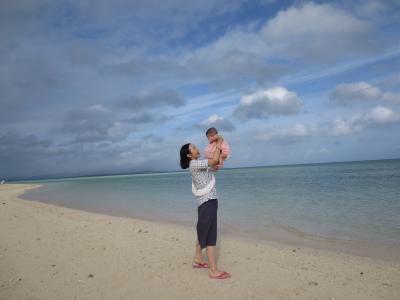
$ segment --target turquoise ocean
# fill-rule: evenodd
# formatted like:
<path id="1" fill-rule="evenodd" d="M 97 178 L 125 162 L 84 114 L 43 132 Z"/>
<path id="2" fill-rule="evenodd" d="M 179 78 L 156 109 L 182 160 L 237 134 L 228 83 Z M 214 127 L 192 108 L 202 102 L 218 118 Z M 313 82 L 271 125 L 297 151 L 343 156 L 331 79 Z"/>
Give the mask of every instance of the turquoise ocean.
<path id="1" fill-rule="evenodd" d="M 223 169 L 217 172 L 217 190 L 219 198 L 219 222 L 220 230 L 248 238 L 263 239 L 290 237 L 306 240 L 351 241 L 367 245 L 400 249 L 400 160 L 369 161 L 313 164 L 230 169 Z M 34 182 L 42 184 L 41 188 L 28 191 L 22 197 L 26 199 L 35 200 L 83 210 L 127 217 L 131 217 L 191 225 L 195 224 L 197 216 L 197 205 L 194 197 L 191 193 L 191 178 L 189 172 L 164 173 L 87 177 L 52 180 L 40 180 Z"/>

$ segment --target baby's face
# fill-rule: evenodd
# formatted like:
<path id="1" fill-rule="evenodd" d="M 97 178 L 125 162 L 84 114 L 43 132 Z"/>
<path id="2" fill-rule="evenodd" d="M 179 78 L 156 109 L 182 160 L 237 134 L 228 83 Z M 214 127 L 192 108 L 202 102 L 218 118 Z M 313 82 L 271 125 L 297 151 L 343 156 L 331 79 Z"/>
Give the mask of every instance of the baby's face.
<path id="1" fill-rule="evenodd" d="M 216 133 L 211 133 L 207 135 L 207 137 L 210 143 L 212 143 L 216 141 L 217 141 L 218 137 Z"/>

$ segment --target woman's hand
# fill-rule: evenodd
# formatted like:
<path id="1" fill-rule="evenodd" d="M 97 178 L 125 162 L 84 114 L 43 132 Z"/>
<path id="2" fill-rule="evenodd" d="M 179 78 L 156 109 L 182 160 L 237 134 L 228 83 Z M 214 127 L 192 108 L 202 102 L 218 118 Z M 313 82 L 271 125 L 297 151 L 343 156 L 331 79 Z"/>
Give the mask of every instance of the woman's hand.
<path id="1" fill-rule="evenodd" d="M 217 145 L 220 146 L 221 146 L 221 145 L 223 141 L 223 137 L 220 135 L 218 135 L 217 138 Z"/>

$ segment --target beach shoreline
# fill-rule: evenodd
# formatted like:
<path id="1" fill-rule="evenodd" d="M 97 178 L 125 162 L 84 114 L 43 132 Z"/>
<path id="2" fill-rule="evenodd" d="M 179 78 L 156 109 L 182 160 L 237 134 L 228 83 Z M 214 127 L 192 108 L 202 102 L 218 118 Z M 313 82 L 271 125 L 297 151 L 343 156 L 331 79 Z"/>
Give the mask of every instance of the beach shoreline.
<path id="1" fill-rule="evenodd" d="M 195 235 L 194 228 L 173 224 L 98 214 L 30 200 L 23 200 L 18 197 L 27 189 L 38 185 L 7 185 L 0 186 L 1 212 L 0 225 L 2 229 L 0 239 L 0 299 L 11 299 L 151 299 L 202 298 L 236 299 L 398 299 L 400 295 L 400 261 L 388 261 L 320 249 L 278 243 L 239 239 L 228 233 L 221 236 L 218 243 L 219 260 L 221 268 L 231 272 L 233 277 L 227 281 L 216 282 L 207 278 L 207 270 L 193 270 L 191 266 Z"/>
<path id="2" fill-rule="evenodd" d="M 400 262 L 400 246 L 394 245 L 385 245 L 369 242 L 357 240 L 326 237 L 301 231 L 299 229 L 281 226 L 271 226 L 263 230 L 263 232 L 248 232 L 230 224 L 225 223 L 219 220 L 219 234 L 234 239 L 252 243 L 264 243 L 268 245 L 278 246 L 282 244 L 288 246 L 318 249 L 327 251 L 340 252 L 348 254 L 392 261 Z M 92 213 L 145 221 L 157 223 L 161 226 L 165 225 L 182 226 L 191 231 L 196 225 L 196 220 L 190 221 L 184 221 L 172 220 L 164 218 L 149 217 L 145 217 L 138 215 L 132 215 L 124 213 L 113 213 L 109 211 L 99 211 L 89 207 L 64 206 L 66 204 L 59 204 L 41 200 L 36 197 L 25 196 L 27 193 L 23 193 L 18 196 L 24 200 L 35 201 L 51 205 Z M 29 189 L 43 188 L 43 184 L 34 184 L 34 187 Z"/>

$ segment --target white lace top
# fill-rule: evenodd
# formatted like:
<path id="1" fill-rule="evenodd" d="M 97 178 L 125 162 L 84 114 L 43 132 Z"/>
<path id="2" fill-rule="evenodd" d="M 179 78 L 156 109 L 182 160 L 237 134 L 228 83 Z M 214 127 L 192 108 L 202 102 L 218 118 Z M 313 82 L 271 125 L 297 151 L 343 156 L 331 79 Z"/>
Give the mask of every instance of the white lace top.
<path id="1" fill-rule="evenodd" d="M 202 189 L 206 187 L 212 180 L 213 172 L 209 171 L 208 160 L 206 159 L 202 159 L 200 160 L 191 160 L 189 166 L 189 170 L 191 171 L 192 179 L 194 185 L 196 189 Z M 217 193 L 215 185 L 208 194 L 201 196 L 195 196 L 198 202 L 198 206 L 206 202 L 211 199 L 218 199 Z"/>

